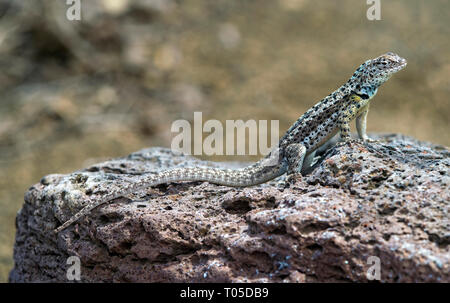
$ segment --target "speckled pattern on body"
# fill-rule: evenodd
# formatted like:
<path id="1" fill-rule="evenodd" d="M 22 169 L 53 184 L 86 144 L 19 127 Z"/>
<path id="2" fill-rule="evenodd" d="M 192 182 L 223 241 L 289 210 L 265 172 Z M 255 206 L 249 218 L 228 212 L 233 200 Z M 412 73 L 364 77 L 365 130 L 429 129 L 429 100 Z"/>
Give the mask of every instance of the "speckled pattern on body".
<path id="1" fill-rule="evenodd" d="M 347 141 L 350 137 L 350 130 L 349 123 L 356 118 L 356 124 L 359 137 L 365 141 L 369 140 L 366 134 L 366 119 L 370 101 L 375 95 L 380 85 L 387 81 L 392 75 L 406 66 L 406 60 L 393 53 L 389 52 L 376 58 L 363 63 L 346 83 L 313 106 L 294 123 L 280 140 L 278 147 L 263 159 L 247 167 L 240 169 L 231 169 L 192 167 L 172 169 L 148 176 L 144 175 L 140 181 L 130 184 L 124 188 L 109 193 L 95 200 L 90 201 L 83 209 L 55 230 L 55 232 L 59 232 L 90 212 L 94 208 L 113 199 L 132 193 L 139 189 L 153 186 L 164 183 L 180 181 L 206 181 L 217 184 L 236 187 L 251 186 L 266 182 L 283 174 L 299 173 L 307 169 L 313 161 L 316 150 L 323 145 L 339 131 L 342 140 Z M 275 155 L 276 161 L 268 163 L 268 159 L 273 159 Z"/>

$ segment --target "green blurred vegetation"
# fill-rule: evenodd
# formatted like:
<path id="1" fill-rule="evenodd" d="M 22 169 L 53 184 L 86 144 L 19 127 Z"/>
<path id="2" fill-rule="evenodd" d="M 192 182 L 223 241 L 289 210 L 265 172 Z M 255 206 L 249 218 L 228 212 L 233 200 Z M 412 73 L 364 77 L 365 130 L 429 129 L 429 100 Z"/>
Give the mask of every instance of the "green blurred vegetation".
<path id="1" fill-rule="evenodd" d="M 44 175 L 52 173 L 67 173 L 107 158 L 121 156 L 148 146 L 171 146 L 170 124 L 180 118 L 192 121 L 194 111 L 203 111 L 203 119 L 279 120 L 282 133 L 309 107 L 345 82 L 359 64 L 388 51 L 395 52 L 408 60 L 408 67 L 396 75 L 382 87 L 371 105 L 368 121 L 368 132 L 395 132 L 446 145 L 450 145 L 449 126 L 450 106 L 448 101 L 450 69 L 449 21 L 450 1 L 427 1 L 413 0 L 381 1 L 381 21 L 369 21 L 366 17 L 366 1 L 265 0 L 261 1 L 217 0 L 213 1 L 127 0 L 82 1 L 82 21 L 67 21 L 65 1 L 24 1 L 0 0 L 0 194 L 0 281 L 5 281 L 13 264 L 12 257 L 15 230 L 14 219 L 23 202 L 23 193 Z M 241 157 L 233 160 L 255 160 Z"/>

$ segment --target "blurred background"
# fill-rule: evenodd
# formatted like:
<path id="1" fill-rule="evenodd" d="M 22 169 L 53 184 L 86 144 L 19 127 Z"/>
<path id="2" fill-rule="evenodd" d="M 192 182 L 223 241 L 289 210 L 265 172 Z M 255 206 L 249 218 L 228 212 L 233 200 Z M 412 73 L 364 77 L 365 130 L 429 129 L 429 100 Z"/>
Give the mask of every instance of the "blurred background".
<path id="1" fill-rule="evenodd" d="M 407 68 L 396 75 L 382 87 L 371 105 L 368 121 L 368 132 L 402 133 L 439 144 L 450 145 L 449 127 L 450 59 L 450 2 L 445 0 L 426 1 L 416 0 L 381 1 L 381 21 L 369 21 L 366 17 L 367 1 L 268 0 L 264 1 L 221 0 L 207 1 L 146 0 L 90 0 L 81 2 L 81 21 L 69 21 L 66 17 L 67 1 L 48 0 L 34 1 L 0 0 L 0 281 L 5 281 L 13 264 L 12 256 L 15 232 L 14 219 L 23 202 L 23 193 L 45 175 L 52 173 L 68 173 L 99 161 L 124 155 L 149 146 L 170 146 L 173 135 L 170 130 L 171 123 L 179 118 L 192 121 L 195 110 L 203 113 L 203 120 L 217 119 L 224 123 L 228 119 L 280 120 L 280 136 L 304 111 L 345 82 L 362 62 L 389 51 L 395 52 L 409 60 Z M 255 157 L 236 157 L 231 160 L 255 160 Z"/>

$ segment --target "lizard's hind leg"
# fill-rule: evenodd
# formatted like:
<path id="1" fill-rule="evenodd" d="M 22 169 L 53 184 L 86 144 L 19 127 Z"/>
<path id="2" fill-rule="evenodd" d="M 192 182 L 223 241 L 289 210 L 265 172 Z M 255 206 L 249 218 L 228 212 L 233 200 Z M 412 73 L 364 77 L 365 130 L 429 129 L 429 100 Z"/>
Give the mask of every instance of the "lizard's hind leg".
<path id="1" fill-rule="evenodd" d="M 298 143 L 294 143 L 287 146 L 285 155 L 287 162 L 288 167 L 287 172 L 289 174 L 297 173 L 301 173 L 306 153 L 306 147 L 302 144 Z"/>
<path id="2" fill-rule="evenodd" d="M 308 172 L 308 171 L 311 167 L 314 161 L 316 152 L 314 149 L 314 151 L 307 155 L 305 157 L 303 161 L 302 167 L 301 170 L 302 174 L 304 174 Z"/>

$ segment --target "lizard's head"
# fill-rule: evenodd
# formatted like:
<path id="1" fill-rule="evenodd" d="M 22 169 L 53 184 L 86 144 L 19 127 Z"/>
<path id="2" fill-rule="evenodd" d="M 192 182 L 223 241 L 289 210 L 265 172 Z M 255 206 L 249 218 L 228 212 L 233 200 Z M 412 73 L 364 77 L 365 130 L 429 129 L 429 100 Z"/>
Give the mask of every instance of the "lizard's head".
<path id="1" fill-rule="evenodd" d="M 351 79 L 352 83 L 357 83 L 358 93 L 366 94 L 370 95 L 370 91 L 375 91 L 379 86 L 385 82 L 395 73 L 401 70 L 407 65 L 407 61 L 403 58 L 392 52 L 389 52 L 374 59 L 369 60 L 364 63 L 356 70 Z"/>

